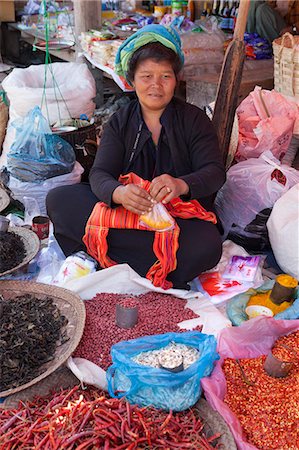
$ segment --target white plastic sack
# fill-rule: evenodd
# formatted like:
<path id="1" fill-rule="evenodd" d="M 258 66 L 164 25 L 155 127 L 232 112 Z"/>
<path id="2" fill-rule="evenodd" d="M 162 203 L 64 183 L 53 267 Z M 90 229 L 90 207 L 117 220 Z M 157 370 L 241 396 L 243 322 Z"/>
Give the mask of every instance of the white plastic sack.
<path id="1" fill-rule="evenodd" d="M 65 185 L 70 185 L 80 183 L 82 174 L 84 170 L 80 163 L 76 161 L 72 172 L 70 173 L 51 178 L 40 184 L 27 182 L 23 182 L 13 177 L 10 176 L 9 187 L 13 193 L 14 198 L 23 202 L 24 197 L 30 197 L 35 198 L 39 206 L 42 215 L 46 215 L 46 207 L 45 202 L 47 194 L 53 188 Z"/>
<path id="2" fill-rule="evenodd" d="M 96 93 L 95 81 L 86 64 L 70 63 L 54 63 L 47 67 L 47 75 L 46 94 L 47 106 L 43 102 L 42 113 L 48 120 L 48 114 L 50 124 L 57 122 L 60 118 L 63 119 L 75 118 L 79 118 L 81 114 L 85 114 L 90 118 L 94 112 L 95 106 L 93 99 Z M 41 106 L 44 89 L 45 71 L 45 65 L 33 65 L 25 69 L 15 68 L 5 79 L 1 84 L 6 93 L 10 102 L 8 127 L 6 136 L 3 146 L 3 152 L 0 158 L 0 167 L 6 164 L 6 156 L 15 138 L 15 129 L 9 126 L 14 120 L 25 116 L 30 110 L 36 106 Z"/>
<path id="3" fill-rule="evenodd" d="M 66 365 L 81 382 L 81 383 L 91 385 L 103 390 L 108 391 L 106 376 L 106 372 L 101 368 L 95 364 L 90 361 L 83 358 L 75 358 L 69 357 L 67 361 Z"/>
<path id="4" fill-rule="evenodd" d="M 299 171 L 279 163 L 270 152 L 266 152 L 258 158 L 254 158 L 238 163 L 230 168 L 227 174 L 227 181 L 218 193 L 216 199 L 216 210 L 219 217 L 224 228 L 225 237 L 230 230 L 233 223 L 243 229 L 254 220 L 257 214 L 261 211 L 267 208 L 272 208 L 275 202 L 292 187 L 299 182 Z"/>
<path id="5" fill-rule="evenodd" d="M 150 281 L 140 276 L 126 264 L 120 264 L 99 271 L 72 281 L 65 283 L 63 287 L 77 293 L 84 300 L 91 299 L 99 292 L 138 295 L 151 291 L 170 294 L 183 299 L 188 300 L 186 306 L 200 317 L 197 319 L 192 319 L 183 322 L 186 329 L 190 329 L 199 325 L 203 325 L 203 333 L 217 335 L 220 330 L 231 325 L 231 323 L 203 294 L 198 292 L 175 289 L 170 289 L 166 291 L 160 288 L 154 287 Z M 180 322 L 179 326 L 183 325 Z"/>
<path id="6" fill-rule="evenodd" d="M 282 270 L 298 279 L 299 279 L 299 183 L 298 183 L 277 201 L 274 206 L 267 224 L 270 241 L 273 252 L 278 263 Z"/>

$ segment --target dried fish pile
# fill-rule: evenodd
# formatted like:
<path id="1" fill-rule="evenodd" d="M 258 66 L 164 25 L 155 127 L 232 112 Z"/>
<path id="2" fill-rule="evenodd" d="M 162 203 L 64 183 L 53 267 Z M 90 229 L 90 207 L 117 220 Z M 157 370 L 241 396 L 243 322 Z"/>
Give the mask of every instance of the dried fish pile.
<path id="1" fill-rule="evenodd" d="M 143 352 L 134 357 L 133 361 L 139 364 L 156 368 L 165 367 L 173 368 L 179 366 L 182 362 L 184 371 L 200 358 L 200 352 L 195 348 L 188 345 L 172 342 L 166 346 L 162 348 L 155 350 Z"/>
<path id="2" fill-rule="evenodd" d="M 34 295 L 26 294 L 6 301 L 4 300 L 0 301 L 0 389 L 2 391 L 20 386 L 32 380 L 41 373 L 41 366 L 45 363 L 53 359 L 57 347 L 68 340 L 65 328 L 67 320 L 61 313 L 51 298 L 37 299 Z"/>
<path id="3" fill-rule="evenodd" d="M 22 240 L 18 235 L 11 231 L 7 232 L 0 231 L 0 274 L 15 267 L 22 262 L 26 254 L 25 246 Z"/>

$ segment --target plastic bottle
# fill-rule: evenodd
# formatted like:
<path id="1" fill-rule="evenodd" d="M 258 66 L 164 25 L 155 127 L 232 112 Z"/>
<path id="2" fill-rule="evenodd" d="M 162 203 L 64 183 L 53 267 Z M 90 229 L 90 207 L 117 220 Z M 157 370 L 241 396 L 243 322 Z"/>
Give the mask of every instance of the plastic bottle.
<path id="1" fill-rule="evenodd" d="M 201 18 L 203 21 L 206 17 L 208 13 L 207 10 L 207 1 L 206 3 L 205 1 L 203 10 L 201 14 Z"/>

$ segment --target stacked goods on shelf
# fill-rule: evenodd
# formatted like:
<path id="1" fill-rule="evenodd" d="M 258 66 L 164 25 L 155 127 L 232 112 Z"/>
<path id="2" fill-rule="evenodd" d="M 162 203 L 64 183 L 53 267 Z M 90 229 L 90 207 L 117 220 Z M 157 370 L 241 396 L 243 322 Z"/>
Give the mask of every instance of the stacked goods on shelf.
<path id="1" fill-rule="evenodd" d="M 117 51 L 122 42 L 120 39 L 116 39 L 116 35 L 110 32 L 101 32 L 96 30 L 92 30 L 87 32 L 82 32 L 80 38 L 82 50 L 90 55 L 96 63 L 108 66 L 113 67 L 116 54 Z"/>

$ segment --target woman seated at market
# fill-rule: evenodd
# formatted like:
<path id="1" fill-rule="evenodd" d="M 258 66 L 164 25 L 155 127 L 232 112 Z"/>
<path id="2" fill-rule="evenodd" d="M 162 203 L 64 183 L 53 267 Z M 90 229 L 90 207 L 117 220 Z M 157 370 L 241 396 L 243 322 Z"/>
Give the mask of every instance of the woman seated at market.
<path id="1" fill-rule="evenodd" d="M 149 25 L 138 31 L 123 43 L 116 58 L 116 69 L 119 74 L 124 75 L 134 88 L 137 98 L 114 114 L 105 128 L 89 179 L 90 183 L 57 188 L 50 192 L 47 198 L 48 213 L 54 225 L 55 235 L 66 256 L 83 249 L 99 261 L 101 268 L 126 262 L 139 274 L 148 278 L 157 286 L 189 289 L 187 283 L 202 272 L 215 266 L 220 259 L 222 247 L 215 216 L 211 211 L 215 194 L 225 181 L 225 172 L 215 130 L 203 111 L 174 97 L 179 72 L 183 65 L 179 34 L 160 25 Z M 175 227 L 168 231 L 154 232 L 139 223 L 139 216 L 149 212 L 161 201 L 174 218 Z M 85 231 L 84 241 L 86 248 L 81 241 Z"/>
<path id="2" fill-rule="evenodd" d="M 247 20 L 246 31 L 249 33 L 256 33 L 262 38 L 267 39 L 271 45 L 272 41 L 288 30 L 287 25 L 284 19 L 280 14 L 276 8 L 277 6 L 277 0 L 251 0 Z"/>

